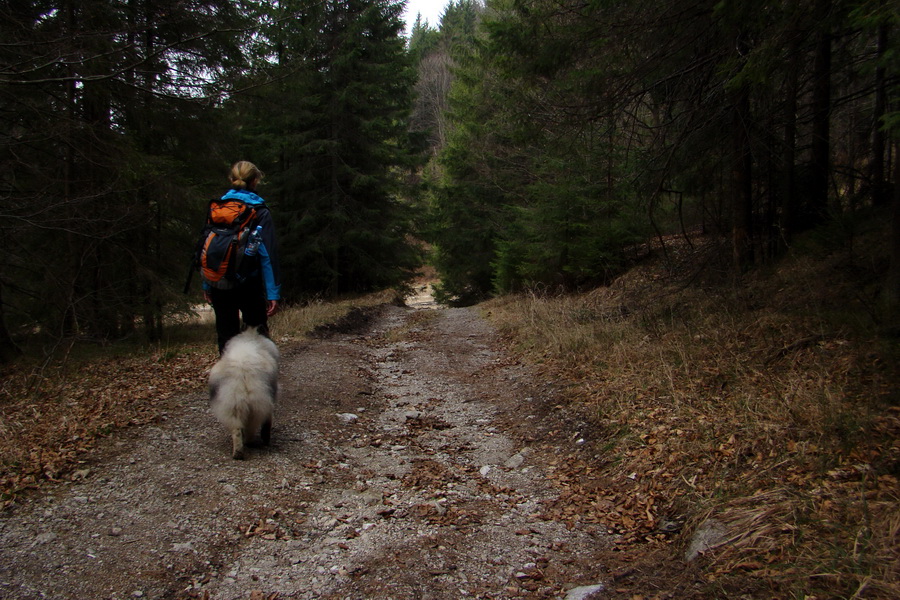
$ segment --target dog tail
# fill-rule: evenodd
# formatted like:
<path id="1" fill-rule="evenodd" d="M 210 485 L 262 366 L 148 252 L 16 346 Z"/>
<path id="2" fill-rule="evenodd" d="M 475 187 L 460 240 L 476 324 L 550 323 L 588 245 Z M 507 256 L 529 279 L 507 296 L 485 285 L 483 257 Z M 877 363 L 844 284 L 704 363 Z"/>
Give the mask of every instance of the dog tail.
<path id="1" fill-rule="evenodd" d="M 214 415 L 228 429 L 241 428 L 249 422 L 252 412 L 252 401 L 244 384 L 240 379 L 228 379 L 218 383 L 210 381 L 210 399 Z"/>

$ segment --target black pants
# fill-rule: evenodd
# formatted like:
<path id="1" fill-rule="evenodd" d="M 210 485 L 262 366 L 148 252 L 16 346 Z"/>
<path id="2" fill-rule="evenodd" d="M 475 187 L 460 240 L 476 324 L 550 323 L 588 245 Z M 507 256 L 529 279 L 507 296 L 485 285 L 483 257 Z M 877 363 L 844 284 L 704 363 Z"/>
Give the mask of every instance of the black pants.
<path id="1" fill-rule="evenodd" d="M 221 354 L 227 342 L 242 330 L 241 319 L 246 327 L 256 327 L 261 334 L 268 336 L 268 329 L 266 312 L 267 308 L 264 286 L 262 280 L 254 278 L 229 290 L 211 289 L 210 294 L 216 319 L 216 327 L 218 347 Z"/>

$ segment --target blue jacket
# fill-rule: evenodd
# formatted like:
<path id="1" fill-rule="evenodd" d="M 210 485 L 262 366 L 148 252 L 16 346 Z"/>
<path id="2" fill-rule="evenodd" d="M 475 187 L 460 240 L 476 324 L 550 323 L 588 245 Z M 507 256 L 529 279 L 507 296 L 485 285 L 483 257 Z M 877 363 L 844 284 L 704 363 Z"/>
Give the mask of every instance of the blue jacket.
<path id="1" fill-rule="evenodd" d="M 267 300 L 280 300 L 281 277 L 275 236 L 274 225 L 271 215 L 262 198 L 254 192 L 242 189 L 231 189 L 220 199 L 237 199 L 257 208 L 257 225 L 261 226 L 262 241 L 258 251 L 261 273 L 265 286 Z M 204 281 L 204 289 L 210 289 Z"/>

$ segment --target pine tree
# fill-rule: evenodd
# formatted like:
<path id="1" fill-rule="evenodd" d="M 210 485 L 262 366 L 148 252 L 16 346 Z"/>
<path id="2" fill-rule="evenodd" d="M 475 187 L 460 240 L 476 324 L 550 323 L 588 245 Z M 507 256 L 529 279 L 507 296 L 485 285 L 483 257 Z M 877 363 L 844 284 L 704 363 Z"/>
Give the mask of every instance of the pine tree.
<path id="1" fill-rule="evenodd" d="M 605 279 L 619 267 L 621 247 L 633 239 L 634 230 L 626 219 L 622 198 L 624 189 L 616 179 L 620 166 L 612 166 L 616 151 L 606 145 L 604 133 L 616 124 L 604 114 L 579 113 L 577 106 L 593 106 L 582 95 L 583 73 L 574 74 L 581 80 L 569 79 L 570 64 L 579 65 L 578 48 L 566 41 L 571 33 L 568 24 L 545 13 L 517 13 L 497 2 L 496 12 L 485 18 L 486 36 L 459 47 L 451 97 L 449 141 L 438 158 L 446 173 L 433 195 L 432 214 L 435 218 L 431 238 L 437 249 L 436 263 L 442 274 L 442 294 L 461 300 L 538 285 L 561 286 L 568 289 Z M 536 32 L 548 32 L 547 21 L 560 24 L 547 40 Z M 462 220 L 448 222 L 448 214 Z M 566 108 L 553 105 L 565 100 Z M 468 56 L 459 50 L 469 48 Z"/>
<path id="2" fill-rule="evenodd" d="M 329 1 L 286 4 L 302 22 L 302 27 L 291 19 L 279 20 L 267 34 L 274 45 L 272 72 L 277 78 L 254 95 L 238 100 L 236 115 L 245 134 L 241 143 L 270 176 L 261 193 L 272 203 L 278 227 L 285 274 L 285 290 L 297 294 L 358 292 L 401 284 L 418 265 L 418 253 L 410 240 L 411 210 L 402 200 L 402 176 L 416 161 L 407 130 L 414 76 L 402 33 L 401 3 L 371 0 Z"/>
<path id="3" fill-rule="evenodd" d="M 214 122 L 208 118 L 221 76 L 242 60 L 238 49 L 244 17 L 234 3 L 221 0 L 187 3 L 170 0 L 83 3 L 70 0 L 59 3 L 36 1 L 0 3 L 0 56 L 0 112 L 3 123 L 0 135 L 0 208 L 15 224 L 4 236 L 12 250 L 0 271 L 6 317 L 16 324 L 54 335 L 85 335 L 100 339 L 130 334 L 141 320 L 149 337 L 160 336 L 163 312 L 173 301 L 176 275 L 186 264 L 184 208 L 190 191 L 179 185 L 190 181 L 209 155 Z M 177 268 L 167 260 L 171 256 L 179 257 Z"/>

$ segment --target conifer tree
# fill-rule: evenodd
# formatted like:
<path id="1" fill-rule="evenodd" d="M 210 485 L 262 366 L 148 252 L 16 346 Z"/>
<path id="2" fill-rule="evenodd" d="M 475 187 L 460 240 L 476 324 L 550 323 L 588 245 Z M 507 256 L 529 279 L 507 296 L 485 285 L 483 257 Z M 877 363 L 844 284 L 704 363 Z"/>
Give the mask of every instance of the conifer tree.
<path id="1" fill-rule="evenodd" d="M 244 134 L 241 143 L 270 176 L 261 192 L 274 206 L 285 270 L 285 290 L 296 295 L 319 293 L 335 294 L 376 289 L 402 283 L 418 264 L 418 253 L 410 241 L 411 211 L 402 198 L 403 174 L 414 164 L 415 154 L 407 129 L 411 100 L 413 73 L 402 34 L 401 3 L 373 0 L 285 3 L 292 17 L 278 20 L 266 33 L 273 49 L 267 59 L 272 83 L 236 102 L 235 114 Z"/>
<path id="2" fill-rule="evenodd" d="M 621 264 L 623 248 L 652 231 L 661 242 L 669 234 L 695 229 L 717 235 L 709 261 L 721 275 L 740 273 L 788 248 L 796 232 L 884 201 L 887 145 L 884 135 L 896 119 L 896 70 L 891 62 L 896 7 L 878 0 L 855 3 L 839 0 L 748 3 L 729 0 L 688 3 L 491 0 L 468 59 L 457 62 L 448 115 L 448 141 L 438 161 L 444 167 L 433 195 L 434 241 L 449 293 L 462 294 L 490 279 L 498 292 L 531 285 L 574 287 L 601 282 Z M 456 243 L 451 236 L 459 230 L 479 243 Z M 464 228 L 473 213 L 480 228 Z M 478 248 L 478 260 L 466 255 L 467 248 Z M 450 214 L 462 220 L 445 222 Z"/>
<path id="3" fill-rule="evenodd" d="M 163 313 L 186 266 L 188 189 L 180 185 L 189 182 L 193 172 L 203 172 L 215 129 L 209 116 L 219 77 L 241 62 L 240 35 L 246 16 L 235 3 L 215 0 L 186 3 L 169 0 L 110 2 L 50 1 L 0 2 L 0 115 L 0 209 L 12 224 L 4 237 L 12 250 L 0 270 L 6 318 L 25 329 L 57 336 L 89 336 L 98 340 L 131 334 L 141 320 L 149 337 L 160 336 Z M 168 261 L 177 256 L 177 267 Z"/>

